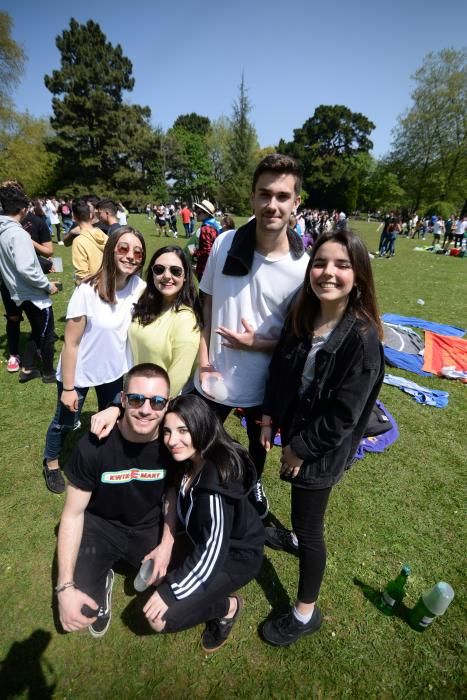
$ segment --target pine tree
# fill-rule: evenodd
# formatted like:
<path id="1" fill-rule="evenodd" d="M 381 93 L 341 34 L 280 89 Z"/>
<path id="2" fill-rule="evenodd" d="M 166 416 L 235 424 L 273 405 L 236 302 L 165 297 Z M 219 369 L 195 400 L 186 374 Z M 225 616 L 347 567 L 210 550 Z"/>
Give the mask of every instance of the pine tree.
<path id="1" fill-rule="evenodd" d="M 50 142 L 50 149 L 58 155 L 58 179 L 62 188 L 68 187 L 75 192 L 93 188 L 103 193 L 130 188 L 135 182 L 129 163 L 137 157 L 135 153 L 142 143 L 151 141 L 150 108 L 124 104 L 123 95 L 125 91 L 132 91 L 134 84 L 131 61 L 124 56 L 120 45 L 114 46 L 108 42 L 99 25 L 92 20 L 80 25 L 75 19 L 71 19 L 69 28 L 56 38 L 56 43 L 61 55 L 61 67 L 45 77 L 45 85 L 53 95 L 52 104 L 54 116 L 50 121 L 55 133 Z"/>
<path id="2" fill-rule="evenodd" d="M 256 132 L 248 117 L 251 110 L 251 106 L 248 96 L 243 73 L 237 99 L 234 103 L 232 116 L 230 120 L 231 136 L 228 151 L 228 171 L 229 175 L 222 189 L 223 195 L 223 204 L 231 211 L 241 215 L 248 215 L 251 211 L 251 189 L 252 177 L 255 166 L 255 157 L 259 147 Z"/>

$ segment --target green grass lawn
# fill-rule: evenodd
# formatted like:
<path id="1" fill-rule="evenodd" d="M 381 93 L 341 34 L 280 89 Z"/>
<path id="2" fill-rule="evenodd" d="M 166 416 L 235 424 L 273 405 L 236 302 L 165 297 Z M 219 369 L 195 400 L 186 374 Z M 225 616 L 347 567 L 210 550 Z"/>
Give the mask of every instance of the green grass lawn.
<path id="1" fill-rule="evenodd" d="M 23 385 L 6 371 L 4 327 L 1 331 L 0 403 L 2 420 L 0 462 L 3 483 L 1 505 L 0 591 L 2 599 L 0 697 L 63 698 L 343 698 L 460 698 L 466 696 L 465 647 L 465 491 L 467 386 L 437 378 L 422 378 L 396 369 L 388 371 L 451 393 L 446 410 L 420 406 L 396 388 L 384 386 L 380 396 L 399 423 L 400 439 L 385 454 L 365 456 L 333 491 L 327 518 L 328 564 L 319 602 L 326 620 L 320 632 L 288 649 L 269 648 L 258 636 L 258 627 L 273 608 L 283 607 L 296 591 L 297 561 L 284 553 L 267 550 L 261 575 L 244 590 L 246 608 L 225 648 L 206 658 L 199 647 L 200 628 L 169 636 L 150 635 L 141 623 L 141 601 L 132 594 L 132 572 L 120 571 L 115 580 L 112 625 L 103 640 L 94 640 L 86 633 L 62 634 L 52 615 L 55 533 L 65 498 L 47 492 L 40 467 L 45 433 L 56 403 L 55 387 L 36 381 Z M 418 316 L 435 321 L 466 326 L 467 261 L 412 251 L 417 242 L 398 239 L 395 258 L 372 261 L 381 311 Z M 412 606 L 422 591 L 441 579 L 450 582 L 457 596 L 445 615 L 422 635 L 412 631 L 402 617 L 385 618 L 373 604 L 374 597 L 405 562 L 412 567 L 405 604 Z M 278 450 L 273 450 L 266 465 L 265 484 L 274 517 L 289 525 L 289 494 L 287 485 L 278 480 Z M 65 306 L 73 290 L 70 249 L 56 247 L 56 254 L 64 258 L 63 271 L 64 293 L 53 298 L 58 336 L 63 337 Z M 129 222 L 144 232 L 150 253 L 169 240 L 156 238 L 154 224 L 141 215 L 132 215 Z M 355 228 L 375 251 L 377 242 L 376 224 L 358 223 Z M 242 441 L 247 437 L 235 417 L 230 417 L 226 427 Z M 96 405 L 91 391 L 83 415 L 84 430 Z M 419 298 L 425 299 L 425 306 L 416 305 Z"/>

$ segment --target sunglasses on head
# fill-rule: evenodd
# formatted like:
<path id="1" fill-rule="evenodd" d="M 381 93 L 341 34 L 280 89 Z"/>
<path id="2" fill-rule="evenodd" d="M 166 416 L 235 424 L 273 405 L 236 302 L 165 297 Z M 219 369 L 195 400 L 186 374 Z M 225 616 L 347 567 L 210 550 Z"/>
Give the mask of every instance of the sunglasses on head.
<path id="1" fill-rule="evenodd" d="M 126 398 L 128 405 L 132 408 L 139 408 L 143 406 L 146 400 L 149 400 L 152 410 L 162 410 L 168 404 L 168 399 L 164 397 L 156 395 L 151 397 L 147 397 L 141 394 L 135 393 L 127 393 Z"/>
<path id="2" fill-rule="evenodd" d="M 159 276 L 165 273 L 166 270 L 169 270 L 170 274 L 174 277 L 178 278 L 182 277 L 184 273 L 184 268 L 177 266 L 166 266 L 159 264 L 154 264 L 152 268 L 153 275 Z"/>
<path id="3" fill-rule="evenodd" d="M 130 245 L 125 242 L 119 242 L 116 246 L 116 253 L 119 255 L 128 255 L 130 249 Z M 142 262 L 144 254 L 143 249 L 138 247 L 134 247 L 132 252 L 132 256 L 135 262 Z"/>

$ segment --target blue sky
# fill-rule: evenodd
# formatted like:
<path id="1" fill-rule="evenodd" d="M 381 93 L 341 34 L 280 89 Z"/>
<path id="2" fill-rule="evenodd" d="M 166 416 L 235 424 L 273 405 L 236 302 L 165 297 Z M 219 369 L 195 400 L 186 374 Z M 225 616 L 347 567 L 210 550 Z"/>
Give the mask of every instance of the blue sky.
<path id="1" fill-rule="evenodd" d="M 301 126 L 320 104 L 344 104 L 354 111 L 361 112 L 377 124 L 372 136 L 375 156 L 383 155 L 390 147 L 392 130 L 399 115 L 410 105 L 411 76 L 422 63 L 427 53 L 449 47 L 459 49 L 466 44 L 467 4 L 461 0 L 372 0 L 297 0 L 290 2 L 283 0 L 220 0 L 134 1 L 104 0 L 19 1 L 3 0 L 2 6 L 14 19 L 13 37 L 22 44 L 28 57 L 24 77 L 13 95 L 17 108 L 41 116 L 51 114 L 51 96 L 44 85 L 43 76 L 59 66 L 59 55 L 54 38 L 68 27 L 71 16 L 83 23 L 90 19 L 98 22 L 110 42 L 121 44 L 125 55 L 132 61 L 136 88 L 127 95 L 127 101 L 151 106 L 153 124 L 168 129 L 179 115 L 194 111 L 212 119 L 230 114 L 243 70 L 253 108 L 250 117 L 256 128 L 261 146 L 276 145 L 280 138 L 293 139 L 293 129 Z"/>

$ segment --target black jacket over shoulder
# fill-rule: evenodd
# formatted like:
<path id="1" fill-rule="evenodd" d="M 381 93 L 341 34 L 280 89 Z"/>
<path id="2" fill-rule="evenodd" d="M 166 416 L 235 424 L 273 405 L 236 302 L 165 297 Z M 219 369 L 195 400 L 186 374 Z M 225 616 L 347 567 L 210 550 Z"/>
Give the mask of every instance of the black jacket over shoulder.
<path id="1" fill-rule="evenodd" d="M 298 338 L 291 333 L 289 321 L 285 325 L 271 362 L 263 405 L 264 413 L 273 417 L 274 427 L 280 427 L 282 446 L 289 445 L 304 462 L 297 477 L 290 480 L 296 485 L 304 488 L 317 489 L 327 488 L 338 482 L 353 460 L 381 386 L 384 375 L 384 354 L 374 326 L 365 327 L 364 323 L 351 314 L 346 313 L 325 344 L 317 353 L 315 360 L 315 378 L 300 399 L 298 392 L 301 382 L 303 368 L 311 345 L 310 338 Z"/>

